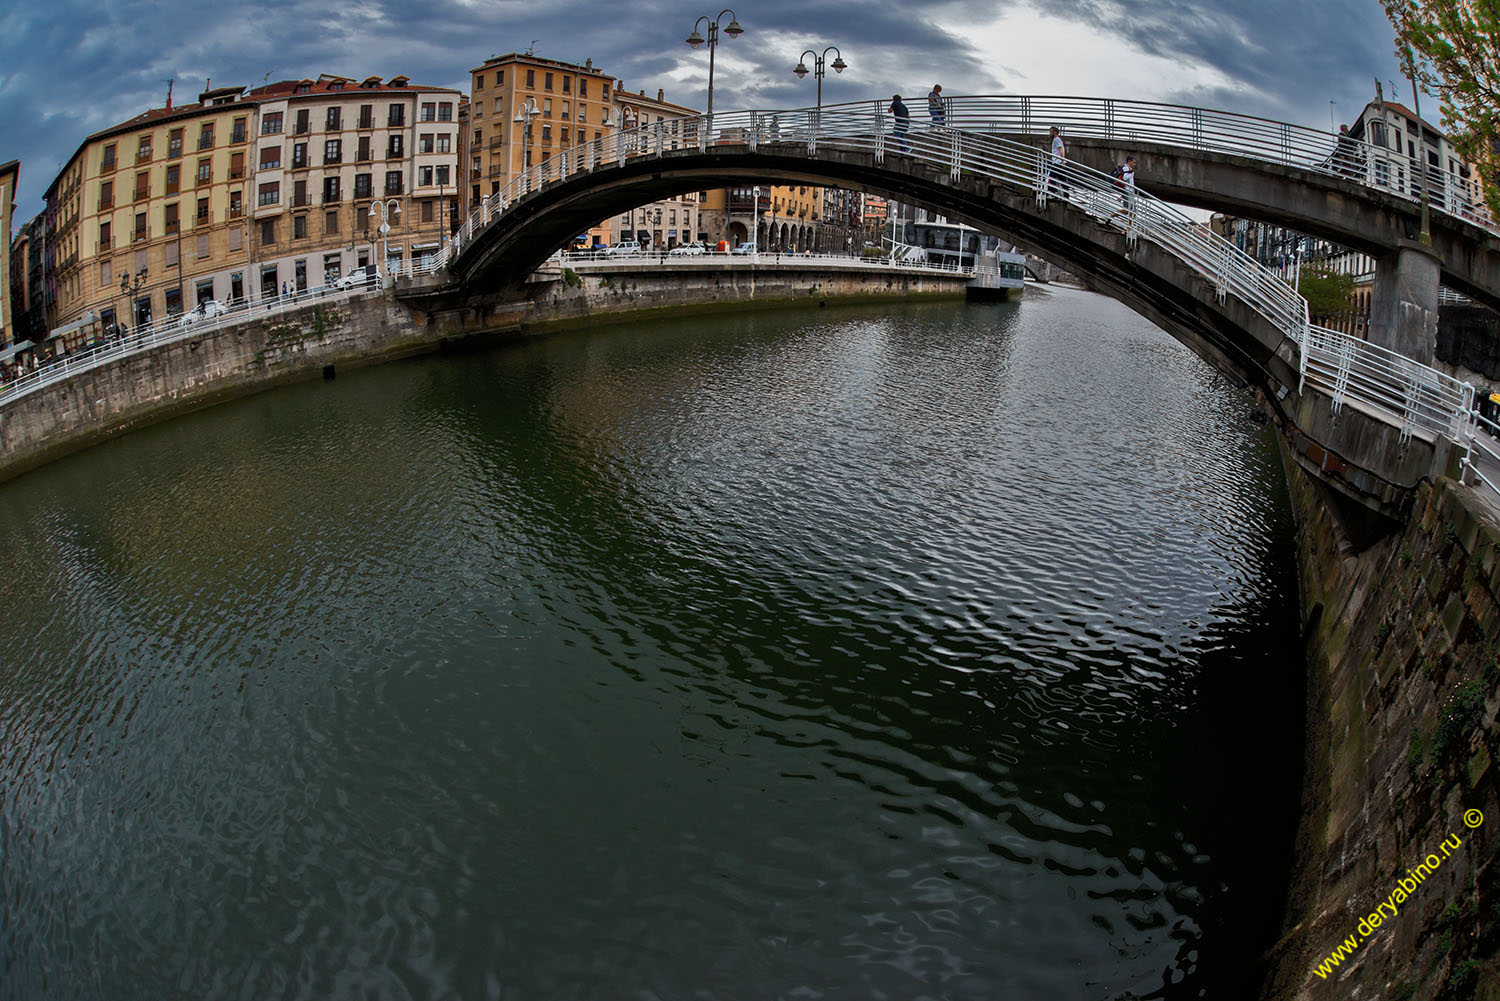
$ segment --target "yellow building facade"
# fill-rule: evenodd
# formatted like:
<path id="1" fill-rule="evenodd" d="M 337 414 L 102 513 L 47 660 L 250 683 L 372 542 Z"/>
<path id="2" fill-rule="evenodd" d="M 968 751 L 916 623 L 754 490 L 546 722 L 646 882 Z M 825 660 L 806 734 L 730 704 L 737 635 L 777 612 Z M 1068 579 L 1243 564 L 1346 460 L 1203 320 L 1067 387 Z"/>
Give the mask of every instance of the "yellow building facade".
<path id="1" fill-rule="evenodd" d="M 457 198 L 457 90 L 415 87 L 403 76 L 386 82 L 327 76 L 314 80 L 284 81 L 247 92 L 242 86 L 207 90 L 192 104 L 154 109 L 86 139 L 46 191 L 53 257 L 49 277 L 56 294 L 47 321 L 68 347 L 114 326 L 135 327 L 192 309 L 206 300 L 234 301 L 316 286 L 360 266 L 375 266 L 386 248 L 403 267 L 436 250 Z M 390 199 L 393 228 L 381 242 L 370 207 Z"/>

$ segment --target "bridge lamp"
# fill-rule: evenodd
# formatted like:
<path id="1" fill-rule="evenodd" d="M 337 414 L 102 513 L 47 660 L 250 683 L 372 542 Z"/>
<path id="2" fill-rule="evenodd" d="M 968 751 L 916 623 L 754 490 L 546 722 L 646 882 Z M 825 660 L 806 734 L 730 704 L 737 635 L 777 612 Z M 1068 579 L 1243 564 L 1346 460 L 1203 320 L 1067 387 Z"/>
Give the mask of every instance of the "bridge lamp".
<path id="1" fill-rule="evenodd" d="M 809 71 L 805 63 L 805 58 L 812 55 L 814 62 L 813 71 L 817 85 L 816 118 L 820 120 L 821 114 L 821 88 L 826 69 L 825 62 L 827 55 L 831 52 L 835 54 L 834 61 L 828 65 L 837 73 L 841 73 L 848 66 L 842 59 L 840 50 L 835 46 L 828 46 L 821 55 L 812 50 L 805 50 L 799 57 L 799 62 L 792 72 L 800 79 L 805 78 Z"/>
<path id="2" fill-rule="evenodd" d="M 528 97 L 523 101 L 512 122 L 523 124 L 522 139 L 523 156 L 521 172 L 523 176 L 528 168 L 529 124 L 531 118 L 541 114 L 541 110 L 536 103 L 535 98 Z"/>
<path id="3" fill-rule="evenodd" d="M 707 15 L 701 16 L 696 20 L 692 31 L 685 42 L 695 49 L 707 43 L 710 59 L 706 118 L 708 127 L 711 128 L 713 112 L 713 89 L 715 53 L 719 32 L 719 22 L 726 14 L 731 18 L 722 31 L 732 39 L 742 34 L 744 30 L 737 20 L 737 16 L 733 10 L 726 8 L 719 13 L 716 18 L 710 19 Z M 699 31 L 699 25 L 708 22 L 706 39 Z"/>

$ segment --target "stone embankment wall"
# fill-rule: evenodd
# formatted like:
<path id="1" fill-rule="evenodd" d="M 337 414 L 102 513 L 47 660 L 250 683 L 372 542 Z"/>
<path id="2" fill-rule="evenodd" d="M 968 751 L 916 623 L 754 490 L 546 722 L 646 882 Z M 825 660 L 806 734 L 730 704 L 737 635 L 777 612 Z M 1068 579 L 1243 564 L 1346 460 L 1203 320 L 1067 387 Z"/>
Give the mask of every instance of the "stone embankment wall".
<path id="1" fill-rule="evenodd" d="M 650 314 L 756 306 L 817 305 L 828 300 L 868 300 L 963 296 L 966 283 L 961 278 L 941 276 L 904 277 L 882 272 L 816 272 L 784 266 L 771 272 L 677 273 L 656 277 L 629 275 L 581 278 L 566 272 L 562 281 L 530 286 L 530 297 L 434 312 L 415 310 L 390 294 L 316 305 L 245 321 L 93 369 L 0 407 L 0 479 L 4 479 L 137 426 L 281 384 L 318 378 L 330 371 L 440 349 L 466 340 L 525 335 L 593 322 L 608 323 Z"/>
<path id="2" fill-rule="evenodd" d="M 1500 999 L 1500 807 L 1496 779 L 1500 734 L 1495 721 L 1500 683 L 1500 519 L 1484 500 L 1448 479 L 1421 486 L 1405 529 L 1356 552 L 1345 533 L 1335 499 L 1289 461 L 1284 463 L 1298 521 L 1298 549 L 1308 663 L 1307 764 L 1294 874 L 1283 937 L 1269 957 L 1266 1001 L 1342 999 Z"/>

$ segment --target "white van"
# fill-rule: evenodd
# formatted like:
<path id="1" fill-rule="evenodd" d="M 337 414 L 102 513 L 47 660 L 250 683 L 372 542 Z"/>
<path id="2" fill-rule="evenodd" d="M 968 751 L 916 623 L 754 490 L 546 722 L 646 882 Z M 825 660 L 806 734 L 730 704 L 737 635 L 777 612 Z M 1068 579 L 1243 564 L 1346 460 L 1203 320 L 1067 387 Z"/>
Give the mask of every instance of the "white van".
<path id="1" fill-rule="evenodd" d="M 638 241 L 624 241 L 610 246 L 605 252 L 606 256 L 617 256 L 638 255 L 646 252 Z"/>

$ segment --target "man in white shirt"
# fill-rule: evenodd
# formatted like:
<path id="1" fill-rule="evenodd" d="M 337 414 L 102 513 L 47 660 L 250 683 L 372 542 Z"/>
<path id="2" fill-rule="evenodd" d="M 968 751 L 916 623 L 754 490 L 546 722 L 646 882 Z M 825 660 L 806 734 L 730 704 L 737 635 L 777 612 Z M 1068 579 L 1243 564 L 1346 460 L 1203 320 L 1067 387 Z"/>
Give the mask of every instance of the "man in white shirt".
<path id="1" fill-rule="evenodd" d="M 1051 146 L 1051 161 L 1048 168 L 1045 188 L 1049 196 L 1067 197 L 1067 186 L 1059 176 L 1066 158 L 1065 151 L 1065 146 L 1058 127 L 1054 126 L 1050 128 Z"/>

